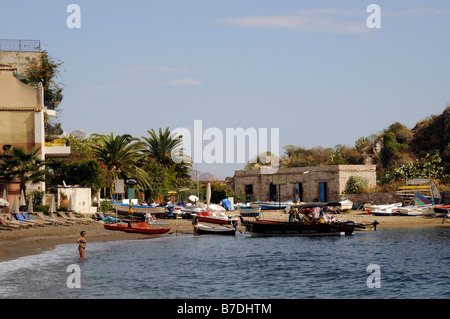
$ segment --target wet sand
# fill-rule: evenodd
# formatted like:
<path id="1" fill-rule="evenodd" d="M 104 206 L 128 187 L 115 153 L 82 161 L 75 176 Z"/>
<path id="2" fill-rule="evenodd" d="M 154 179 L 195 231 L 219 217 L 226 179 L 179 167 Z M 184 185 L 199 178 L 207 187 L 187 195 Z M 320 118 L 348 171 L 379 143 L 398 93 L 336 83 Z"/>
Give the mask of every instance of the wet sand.
<path id="1" fill-rule="evenodd" d="M 172 231 L 163 235 L 148 235 L 127 233 L 119 231 L 113 231 L 104 229 L 103 224 L 99 222 L 93 222 L 88 225 L 84 224 L 76 224 L 69 226 L 55 226 L 49 225 L 42 227 L 33 227 L 26 229 L 0 230 L 0 261 L 5 261 L 33 254 L 38 254 L 44 251 L 53 249 L 56 245 L 74 243 L 74 252 L 78 251 L 76 242 L 79 237 L 82 230 L 86 231 L 86 239 L 88 243 L 91 242 L 137 239 L 166 236 L 175 236 L 181 234 L 193 234 L 192 220 L 188 219 L 168 220 L 164 220 L 159 221 L 171 223 L 160 227 L 170 227 Z M 377 229 L 397 227 L 450 227 L 450 221 L 442 222 L 443 218 L 434 218 L 423 216 L 374 216 L 357 211 L 353 211 L 347 214 L 335 215 L 340 219 L 358 222 L 367 221 L 372 222 L 376 219 L 379 223 Z M 274 211 L 262 211 L 262 219 L 283 220 L 288 221 L 288 214 Z M 226 212 L 232 215 L 238 215 L 234 212 Z M 239 230 L 244 231 L 243 227 L 239 225 Z"/>

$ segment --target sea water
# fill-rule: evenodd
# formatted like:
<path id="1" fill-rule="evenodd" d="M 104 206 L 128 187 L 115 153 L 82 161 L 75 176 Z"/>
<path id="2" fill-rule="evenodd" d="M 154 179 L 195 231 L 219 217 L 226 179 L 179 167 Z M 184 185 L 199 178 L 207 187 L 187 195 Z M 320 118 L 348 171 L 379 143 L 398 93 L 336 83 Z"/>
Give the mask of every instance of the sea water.
<path id="1" fill-rule="evenodd" d="M 388 229 L 380 228 L 376 231 L 356 232 L 352 236 L 332 237 L 265 237 L 253 238 L 247 233 L 239 233 L 235 236 L 199 236 L 185 235 L 110 242 L 88 243 L 84 261 L 78 261 L 77 243 L 60 245 L 53 250 L 0 263 L 0 298 L 128 298 L 173 299 L 178 298 L 197 299 L 212 298 L 217 299 L 240 298 L 246 299 L 359 298 L 450 298 L 450 229 L 441 227 Z M 69 265 L 78 265 L 79 288 L 72 288 L 67 279 L 76 274 L 67 270 Z M 372 285 L 372 278 L 376 274 L 379 285 Z M 372 272 L 370 265 L 374 265 L 378 272 Z"/>

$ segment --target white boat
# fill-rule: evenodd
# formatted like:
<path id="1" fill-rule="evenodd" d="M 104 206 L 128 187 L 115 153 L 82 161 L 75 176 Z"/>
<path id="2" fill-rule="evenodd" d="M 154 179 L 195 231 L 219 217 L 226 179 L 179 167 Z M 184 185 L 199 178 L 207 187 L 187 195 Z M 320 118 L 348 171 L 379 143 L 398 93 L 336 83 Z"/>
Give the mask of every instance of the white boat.
<path id="1" fill-rule="evenodd" d="M 347 199 L 346 200 L 340 201 L 341 205 L 341 208 L 340 208 L 342 211 L 347 210 L 351 210 L 353 207 L 353 202 Z"/>
<path id="2" fill-rule="evenodd" d="M 398 203 L 382 205 L 373 205 L 369 204 L 364 206 L 366 213 L 372 214 L 378 216 L 389 216 L 397 212 L 398 212 L 398 208 L 402 206 L 401 202 Z"/>
<path id="3" fill-rule="evenodd" d="M 426 205 L 422 205 L 424 206 L 410 206 L 398 207 L 398 212 L 399 210 L 400 215 L 407 216 L 420 216 L 427 212 L 428 212 L 428 206 Z"/>

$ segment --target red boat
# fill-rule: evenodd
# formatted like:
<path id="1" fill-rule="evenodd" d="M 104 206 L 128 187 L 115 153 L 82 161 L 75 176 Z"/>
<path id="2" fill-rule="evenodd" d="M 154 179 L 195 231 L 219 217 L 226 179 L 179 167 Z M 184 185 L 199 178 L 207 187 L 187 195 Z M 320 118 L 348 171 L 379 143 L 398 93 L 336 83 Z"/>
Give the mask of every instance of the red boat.
<path id="1" fill-rule="evenodd" d="M 147 223 L 143 222 L 139 222 L 136 226 L 132 226 L 129 222 L 128 225 L 122 229 L 124 232 L 133 233 L 154 234 L 162 234 L 166 233 L 170 231 L 170 228 L 152 228 L 148 227 Z"/>
<path id="2" fill-rule="evenodd" d="M 233 218 L 230 216 L 218 216 L 210 212 L 204 212 L 198 214 L 198 221 L 202 222 L 206 222 L 218 224 L 229 224 L 229 225 L 233 224 L 233 221 L 237 223 L 239 219 L 237 217 Z"/>
<path id="3" fill-rule="evenodd" d="M 124 230 L 127 226 L 127 224 L 123 223 L 113 223 L 109 224 L 104 224 L 104 228 L 110 230 Z"/>

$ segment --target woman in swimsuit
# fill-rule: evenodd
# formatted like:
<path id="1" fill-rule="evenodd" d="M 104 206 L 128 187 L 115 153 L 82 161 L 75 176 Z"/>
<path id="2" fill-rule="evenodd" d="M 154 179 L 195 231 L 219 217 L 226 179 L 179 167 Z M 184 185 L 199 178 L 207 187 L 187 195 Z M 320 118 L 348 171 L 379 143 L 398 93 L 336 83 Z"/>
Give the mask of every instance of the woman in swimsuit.
<path id="1" fill-rule="evenodd" d="M 77 240 L 78 246 L 79 244 L 78 248 L 80 255 L 80 260 L 83 260 L 86 246 L 86 242 L 85 237 L 86 233 L 85 231 L 81 231 L 80 235 L 82 236 Z"/>

